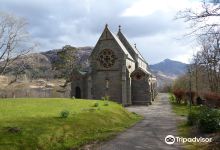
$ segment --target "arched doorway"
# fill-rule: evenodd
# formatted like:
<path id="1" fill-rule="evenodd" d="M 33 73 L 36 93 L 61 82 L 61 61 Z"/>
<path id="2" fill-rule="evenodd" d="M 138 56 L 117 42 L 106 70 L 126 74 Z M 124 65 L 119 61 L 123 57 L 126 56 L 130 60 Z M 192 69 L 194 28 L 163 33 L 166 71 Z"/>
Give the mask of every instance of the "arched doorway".
<path id="1" fill-rule="evenodd" d="M 81 91 L 80 87 L 77 86 L 75 89 L 75 98 L 81 98 Z"/>

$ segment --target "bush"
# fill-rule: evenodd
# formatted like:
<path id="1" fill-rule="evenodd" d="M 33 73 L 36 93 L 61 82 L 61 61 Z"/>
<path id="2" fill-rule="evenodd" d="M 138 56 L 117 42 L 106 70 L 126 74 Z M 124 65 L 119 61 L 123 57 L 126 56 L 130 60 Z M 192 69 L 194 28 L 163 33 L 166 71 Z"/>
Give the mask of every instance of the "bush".
<path id="1" fill-rule="evenodd" d="M 183 99 L 184 95 L 185 95 L 185 91 L 180 89 L 176 89 L 173 91 L 173 95 L 174 94 L 176 98 L 176 102 L 180 104 Z"/>
<path id="2" fill-rule="evenodd" d="M 109 100 L 110 98 L 110 96 L 106 96 L 102 97 L 102 100 Z"/>
<path id="3" fill-rule="evenodd" d="M 97 102 L 95 103 L 94 103 L 93 107 L 98 107 L 99 105 L 99 103 Z"/>
<path id="4" fill-rule="evenodd" d="M 109 106 L 109 102 L 107 101 L 105 101 L 104 104 L 104 106 Z"/>
<path id="5" fill-rule="evenodd" d="M 204 93 L 203 96 L 206 100 L 206 104 L 212 107 L 215 107 L 220 108 L 220 94 L 215 93 L 211 92 L 207 92 L 209 93 Z"/>
<path id="6" fill-rule="evenodd" d="M 169 93 L 169 98 L 170 102 L 174 103 L 175 101 L 176 103 L 176 97 L 171 93 Z"/>
<path id="7" fill-rule="evenodd" d="M 187 123 L 189 126 L 196 125 L 198 122 L 200 114 L 199 111 L 194 110 L 190 112 L 187 117 Z"/>
<path id="8" fill-rule="evenodd" d="M 67 118 L 69 115 L 69 111 L 67 110 L 62 111 L 60 113 L 60 117 L 63 118 Z"/>
<path id="9" fill-rule="evenodd" d="M 209 133 L 215 132 L 220 129 L 220 114 L 219 110 L 215 109 L 213 109 L 206 107 L 202 107 L 200 111 L 198 123 L 198 127 L 202 132 Z"/>

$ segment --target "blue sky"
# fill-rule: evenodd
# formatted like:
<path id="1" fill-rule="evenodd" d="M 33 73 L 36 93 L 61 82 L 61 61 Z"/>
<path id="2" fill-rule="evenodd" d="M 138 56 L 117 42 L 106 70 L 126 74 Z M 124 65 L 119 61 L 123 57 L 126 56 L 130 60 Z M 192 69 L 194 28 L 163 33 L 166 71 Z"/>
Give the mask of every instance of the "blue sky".
<path id="1" fill-rule="evenodd" d="M 29 23 L 28 30 L 35 41 L 39 43 L 38 50 L 43 51 L 59 48 L 67 44 L 78 47 L 81 46 L 94 46 L 96 43 L 106 23 L 108 23 L 110 30 L 114 32 L 118 31 L 118 25 L 122 25 L 122 31 L 131 43 L 132 44 L 136 43 L 139 50 L 150 64 L 156 63 L 167 58 L 185 62 L 189 62 L 191 54 L 195 53 L 195 45 L 190 41 L 182 37 L 187 32 L 186 25 L 180 20 L 173 20 L 177 12 L 187 7 L 193 7 L 198 6 L 198 1 L 182 0 L 159 0 L 155 1 L 149 0 L 73 0 L 18 0 L 1 0 L 0 11 L 7 12 L 26 18 Z"/>

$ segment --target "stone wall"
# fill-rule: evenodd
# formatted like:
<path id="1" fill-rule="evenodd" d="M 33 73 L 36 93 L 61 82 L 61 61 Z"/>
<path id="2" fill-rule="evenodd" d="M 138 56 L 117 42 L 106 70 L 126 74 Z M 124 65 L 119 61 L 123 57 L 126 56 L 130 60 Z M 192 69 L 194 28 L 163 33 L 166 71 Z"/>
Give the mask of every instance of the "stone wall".
<path id="1" fill-rule="evenodd" d="M 121 88 L 122 84 L 121 79 L 121 72 L 119 71 L 97 71 L 92 73 L 92 93 L 93 99 L 100 99 L 105 96 L 110 96 L 110 99 L 117 102 L 121 103 L 122 102 L 121 99 L 122 99 L 121 92 L 122 94 Z M 108 87 L 106 87 L 106 82 L 108 82 Z"/>
<path id="2" fill-rule="evenodd" d="M 151 93 L 149 88 L 149 84 L 144 78 L 140 80 L 132 80 L 132 104 L 139 105 L 147 105 L 151 104 Z"/>

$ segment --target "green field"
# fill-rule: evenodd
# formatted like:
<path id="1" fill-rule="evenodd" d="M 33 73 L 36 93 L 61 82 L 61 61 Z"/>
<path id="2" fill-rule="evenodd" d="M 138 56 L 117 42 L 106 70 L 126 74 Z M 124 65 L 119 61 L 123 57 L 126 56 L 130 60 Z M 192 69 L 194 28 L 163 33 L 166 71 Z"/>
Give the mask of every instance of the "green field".
<path id="1" fill-rule="evenodd" d="M 55 98 L 31 99 L 25 98 L 27 99 L 0 99 L 0 150 L 50 150 L 50 149 L 57 150 L 77 148 L 88 143 L 95 141 L 101 141 L 107 139 L 112 136 L 139 121 L 141 117 L 127 111 L 120 105 L 110 101 L 106 107 L 106 101 L 90 100 L 79 100 Z M 60 118 L 60 112 L 65 110 L 69 112 L 69 116 L 66 118 Z M 98 107 L 94 107 L 94 103 L 98 103 Z"/>

